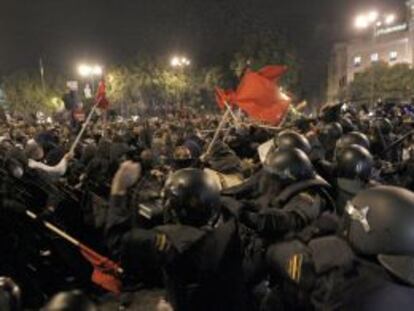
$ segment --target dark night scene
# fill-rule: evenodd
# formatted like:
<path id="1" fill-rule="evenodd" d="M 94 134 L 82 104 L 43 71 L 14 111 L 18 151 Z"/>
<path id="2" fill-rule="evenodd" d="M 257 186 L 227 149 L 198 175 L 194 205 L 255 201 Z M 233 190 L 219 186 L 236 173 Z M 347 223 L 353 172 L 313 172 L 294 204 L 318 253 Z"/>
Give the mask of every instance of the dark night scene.
<path id="1" fill-rule="evenodd" d="M 0 0 L 0 311 L 414 311 L 414 0 Z"/>

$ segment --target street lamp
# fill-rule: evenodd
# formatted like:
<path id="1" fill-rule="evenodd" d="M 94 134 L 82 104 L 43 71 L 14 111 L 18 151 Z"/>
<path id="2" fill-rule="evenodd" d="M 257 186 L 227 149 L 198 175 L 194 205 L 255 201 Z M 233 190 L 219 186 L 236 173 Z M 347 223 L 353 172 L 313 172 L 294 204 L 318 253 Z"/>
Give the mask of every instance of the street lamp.
<path id="1" fill-rule="evenodd" d="M 103 72 L 103 70 L 101 66 L 97 65 L 95 65 L 92 69 L 92 74 L 98 76 L 102 76 Z"/>
<path id="2" fill-rule="evenodd" d="M 378 26 L 379 27 L 380 27 L 385 24 L 386 25 L 390 25 L 394 23 L 396 19 L 396 15 L 394 14 L 381 15 L 376 11 L 372 11 L 370 12 L 365 14 L 361 14 L 356 17 L 355 20 L 354 24 L 357 29 L 365 29 L 369 27 L 372 27 L 374 31 L 374 37 L 376 34 Z"/>
<path id="3" fill-rule="evenodd" d="M 367 20 L 371 23 L 376 22 L 378 19 L 379 15 L 377 11 L 370 11 L 372 12 L 368 13 L 367 18 Z"/>
<path id="4" fill-rule="evenodd" d="M 78 67 L 78 72 L 80 76 L 86 79 L 90 79 L 92 83 L 92 92 L 94 92 L 95 86 L 95 77 L 101 77 L 103 74 L 103 69 L 101 65 L 80 64 Z"/>
<path id="5" fill-rule="evenodd" d="M 172 56 L 170 63 L 172 67 L 185 67 L 190 65 L 191 63 L 191 62 L 188 58 L 184 57 L 174 56 L 173 58 Z"/>
<path id="6" fill-rule="evenodd" d="M 363 29 L 367 28 L 369 24 L 367 19 L 365 15 L 360 15 L 356 17 L 355 22 L 355 27 L 359 29 Z"/>
<path id="7" fill-rule="evenodd" d="M 78 66 L 78 70 L 79 74 L 83 77 L 98 76 L 102 76 L 103 72 L 103 70 L 101 66 L 97 65 L 82 64 Z"/>
<path id="8" fill-rule="evenodd" d="M 78 69 L 79 74 L 83 77 L 87 77 L 91 75 L 92 71 L 92 68 L 90 66 L 83 64 L 79 66 Z"/>
<path id="9" fill-rule="evenodd" d="M 170 61 L 170 65 L 174 68 L 178 68 L 178 72 L 176 72 L 178 80 L 179 79 L 185 82 L 184 71 L 185 67 L 186 67 L 190 66 L 191 62 L 189 59 L 184 56 L 173 56 Z M 177 101 L 178 107 L 181 107 L 181 102 L 183 98 L 182 89 L 181 91 L 179 87 L 177 87 Z"/>
<path id="10" fill-rule="evenodd" d="M 390 25 L 394 23 L 396 19 L 396 16 L 394 14 L 390 14 L 386 16 L 385 19 L 385 23 L 386 25 Z"/>

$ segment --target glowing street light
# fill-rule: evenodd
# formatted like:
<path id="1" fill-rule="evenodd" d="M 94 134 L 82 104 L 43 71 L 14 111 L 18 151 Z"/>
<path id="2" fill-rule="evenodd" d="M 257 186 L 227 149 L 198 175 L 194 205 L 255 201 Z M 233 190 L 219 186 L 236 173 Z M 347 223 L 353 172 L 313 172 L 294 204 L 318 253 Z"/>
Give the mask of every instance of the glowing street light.
<path id="1" fill-rule="evenodd" d="M 364 29 L 368 27 L 369 23 L 366 17 L 366 16 L 361 15 L 356 18 L 355 24 L 356 28 Z"/>
<path id="2" fill-rule="evenodd" d="M 97 65 L 93 65 L 93 66 L 86 64 L 80 64 L 78 68 L 78 72 L 82 77 L 101 76 L 102 76 L 103 72 L 103 70 L 101 66 Z"/>
<path id="3" fill-rule="evenodd" d="M 171 59 L 170 63 L 172 67 L 182 67 L 189 66 L 191 63 L 191 61 L 185 57 L 181 57 L 175 56 Z"/>
<path id="4" fill-rule="evenodd" d="M 179 66 L 180 62 L 180 59 L 177 57 L 173 57 L 171 60 L 171 66 L 175 67 Z"/>
<path id="5" fill-rule="evenodd" d="M 102 76 L 103 72 L 103 70 L 101 66 L 97 65 L 95 65 L 92 70 L 92 74 L 98 76 Z"/>
<path id="6" fill-rule="evenodd" d="M 378 19 L 379 15 L 377 11 L 370 11 L 372 12 L 368 13 L 367 18 L 370 23 L 376 22 Z"/>
<path id="7" fill-rule="evenodd" d="M 102 77 L 103 73 L 103 69 L 101 65 L 80 64 L 78 67 L 78 71 L 79 75 L 85 79 L 90 81 L 91 85 L 91 90 L 93 94 L 95 91 L 95 77 Z"/>
<path id="8" fill-rule="evenodd" d="M 362 15 L 360 15 L 356 17 L 355 22 L 355 27 L 359 29 L 363 29 L 367 28 L 369 24 L 367 19 L 366 16 Z"/>
<path id="9" fill-rule="evenodd" d="M 396 19 L 396 18 L 395 14 L 381 15 L 376 11 L 372 11 L 366 14 L 361 14 L 356 17 L 355 20 L 354 24 L 357 29 L 365 29 L 369 27 L 373 27 L 374 28 L 374 32 L 376 32 L 376 28 L 380 27 L 384 25 L 390 25 L 394 23 Z"/>
<path id="10" fill-rule="evenodd" d="M 386 25 L 390 25 L 394 23 L 396 19 L 396 16 L 394 14 L 390 14 L 386 16 L 385 19 L 385 23 Z"/>
<path id="11" fill-rule="evenodd" d="M 83 77 L 87 77 L 91 75 L 92 71 L 92 68 L 90 66 L 83 64 L 79 66 L 78 69 L 79 74 Z"/>

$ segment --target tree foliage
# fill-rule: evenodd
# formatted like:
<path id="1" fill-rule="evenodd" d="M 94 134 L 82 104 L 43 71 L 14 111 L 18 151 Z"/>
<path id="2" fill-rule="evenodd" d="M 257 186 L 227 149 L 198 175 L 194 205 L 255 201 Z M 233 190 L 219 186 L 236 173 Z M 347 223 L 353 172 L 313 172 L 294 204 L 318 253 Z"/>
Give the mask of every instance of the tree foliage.
<path id="1" fill-rule="evenodd" d="M 276 64 L 286 65 L 288 67 L 288 71 L 283 77 L 281 81 L 282 85 L 291 91 L 296 92 L 300 91 L 298 86 L 299 82 L 299 64 L 295 55 L 291 47 L 290 48 L 283 36 L 273 31 L 267 30 L 249 34 L 244 37 L 242 45 L 236 53 L 231 63 L 231 69 L 233 70 L 234 74 L 240 77 L 248 63 L 253 70 L 257 70 L 267 65 Z"/>
<path id="2" fill-rule="evenodd" d="M 43 88 L 39 75 L 39 73 L 30 71 L 22 71 L 10 75 L 4 78 L 2 85 L 4 91 L 6 95 L 6 104 L 10 110 L 25 114 L 34 113 L 38 111 L 51 112 L 57 108 L 55 98 L 60 98 L 65 90 L 64 78 L 50 74 L 45 83 L 45 88 Z"/>
<path id="3" fill-rule="evenodd" d="M 215 67 L 202 69 L 194 68 L 173 68 L 166 64 L 161 63 L 157 63 L 153 60 L 142 57 L 128 64 L 113 67 L 109 72 L 108 77 L 108 95 L 110 100 L 116 105 L 121 105 L 124 103 L 144 109 L 148 109 L 152 106 L 160 106 L 171 103 L 180 103 L 188 105 L 206 104 L 202 101 L 208 101 L 212 102 L 213 98 L 206 98 L 205 94 L 209 92 L 213 94 L 214 88 L 219 82 L 221 74 L 221 70 Z"/>
<path id="4" fill-rule="evenodd" d="M 397 64 L 392 66 L 384 62 L 380 62 L 372 66 L 363 72 L 356 74 L 354 79 L 343 93 L 339 96 L 343 98 L 347 97 L 353 101 L 365 101 L 390 98 L 410 98 L 414 96 L 414 70 L 407 64 Z"/>

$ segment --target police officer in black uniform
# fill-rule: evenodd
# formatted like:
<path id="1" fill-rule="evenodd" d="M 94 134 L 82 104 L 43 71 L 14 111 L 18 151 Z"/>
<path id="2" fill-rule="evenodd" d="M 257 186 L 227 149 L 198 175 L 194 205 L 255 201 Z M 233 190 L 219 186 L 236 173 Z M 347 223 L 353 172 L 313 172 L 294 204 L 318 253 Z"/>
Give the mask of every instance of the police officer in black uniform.
<path id="1" fill-rule="evenodd" d="M 120 259 L 126 275 L 135 274 L 143 279 L 152 277 L 147 272 L 162 268 L 165 276 L 165 283 L 168 293 L 168 299 L 175 310 L 244 310 L 243 291 L 242 256 L 237 219 L 234 212 L 227 209 L 221 208 L 219 191 L 216 185 L 203 171 L 195 169 L 183 169 L 172 174 L 166 182 L 165 191 L 166 224 L 147 230 L 130 227 L 130 211 L 126 203 L 126 191 L 138 179 L 140 169 L 138 164 L 126 162 L 120 168 L 114 178 L 112 186 L 112 201 L 107 220 L 106 234 L 108 245 L 114 256 Z"/>
<path id="2" fill-rule="evenodd" d="M 334 211 L 333 201 L 330 195 L 330 186 L 327 182 L 317 175 L 309 159 L 303 151 L 293 148 L 294 149 L 278 150 L 269 154 L 264 164 L 259 186 L 261 195 L 254 200 L 243 202 L 240 217 L 240 222 L 258 234 L 257 238 L 249 243 L 255 246 L 249 255 L 245 257 L 246 278 L 249 288 L 253 288 L 265 278 L 267 272 L 264 260 L 266 249 L 271 245 L 277 244 L 284 240 L 297 236 L 304 240 L 308 240 L 317 235 L 324 235 L 336 230 L 336 219 L 329 213 Z M 327 218 L 326 222 L 318 223 L 321 218 Z M 326 211 L 323 217 L 321 215 Z"/>
<path id="3" fill-rule="evenodd" d="M 278 134 L 274 139 L 274 147 L 270 149 L 268 155 L 273 153 L 277 150 L 281 151 L 286 150 L 294 149 L 295 148 L 302 151 L 306 154 L 309 154 L 311 151 L 311 145 L 307 138 L 303 135 L 297 132 L 290 130 L 285 130 Z M 255 200 L 262 195 L 262 191 L 259 186 L 261 182 L 260 181 L 266 173 L 264 169 L 262 169 L 257 172 L 241 185 L 227 189 L 222 192 L 223 195 L 230 196 L 237 199 L 250 200 Z"/>
<path id="4" fill-rule="evenodd" d="M 337 213 L 342 216 L 346 203 L 350 200 L 362 190 L 379 184 L 371 179 L 374 165 L 374 161 L 372 156 L 368 150 L 361 146 L 357 145 L 352 145 L 343 149 L 342 149 L 339 155 L 337 155 L 335 188 Z"/>
<path id="5" fill-rule="evenodd" d="M 324 125 L 320 130 L 318 134 L 319 141 L 320 141 L 323 147 L 324 151 L 324 159 L 329 161 L 333 159 L 334 155 L 335 148 L 337 140 L 340 139 L 343 134 L 343 129 L 340 123 L 338 122 L 332 122 L 334 123 L 329 123 Z"/>
<path id="6" fill-rule="evenodd" d="M 368 150 L 370 150 L 370 141 L 368 137 L 364 134 L 360 132 L 354 131 L 355 132 L 351 132 L 344 135 L 337 141 L 335 149 L 335 154 L 337 155 L 341 153 L 343 149 L 344 149 L 352 145 L 358 145 L 363 147 Z"/>
<path id="7" fill-rule="evenodd" d="M 0 310 L 9 311 L 18 311 L 22 310 L 21 307 L 21 291 L 18 285 L 14 281 L 14 280 L 8 277 L 3 277 L 3 275 L 0 279 Z"/>
<path id="8" fill-rule="evenodd" d="M 347 148 L 353 145 L 357 145 L 362 147 L 366 149 L 366 150 L 370 150 L 370 142 L 368 138 L 365 134 L 358 132 L 351 132 L 342 136 L 336 143 L 334 157 L 331 162 L 325 159 L 314 162 L 316 169 L 322 177 L 326 179 L 330 184 L 336 184 L 337 173 L 336 171 L 337 167 L 335 162 L 340 154 Z"/>
<path id="9" fill-rule="evenodd" d="M 64 292 L 58 293 L 52 297 L 52 298 L 46 305 L 43 309 L 45 311 L 55 311 L 59 310 L 72 311 L 97 311 L 98 308 L 85 294 L 78 290 L 72 290 L 74 291 Z"/>
<path id="10" fill-rule="evenodd" d="M 393 132 L 393 125 L 391 121 L 387 118 L 379 118 L 372 121 L 371 128 L 372 153 L 377 156 L 384 160 L 388 161 L 395 162 L 399 161 L 401 157 L 401 152 L 400 148 L 395 148 L 388 151 L 384 152 L 391 143 L 397 139 L 396 135 Z"/>
<path id="11" fill-rule="evenodd" d="M 414 303 L 414 237 L 411 232 L 414 225 L 414 194 L 406 189 L 387 186 L 381 186 L 362 191 L 353 200 L 348 202 L 344 219 L 344 226 L 339 235 L 328 236 L 314 239 L 307 243 L 295 240 L 280 244 L 269 254 L 268 259 L 273 271 L 283 276 L 285 286 L 273 291 L 264 302 L 263 310 L 275 310 L 275 306 L 287 310 L 412 310 Z M 299 306 L 298 302 L 304 301 L 308 302 Z M 294 290 L 284 291 L 286 287 Z"/>
<path id="12" fill-rule="evenodd" d="M 277 149 L 282 150 L 296 148 L 303 151 L 304 153 L 309 154 L 311 151 L 311 145 L 307 138 L 303 135 L 297 132 L 290 130 L 285 130 L 278 134 L 278 135 L 275 140 L 275 145 Z"/>
<path id="13" fill-rule="evenodd" d="M 325 211 L 334 209 L 329 191 L 330 191 L 330 186 L 327 182 L 317 175 L 309 159 L 304 152 L 296 148 L 291 149 L 278 150 L 268 155 L 264 164 L 259 186 L 261 192 L 259 197 L 254 201 L 247 204 L 241 216 L 241 220 L 246 224 L 254 229 L 259 233 L 273 238 L 277 237 L 279 238 L 290 232 L 299 232 L 312 223 Z"/>

